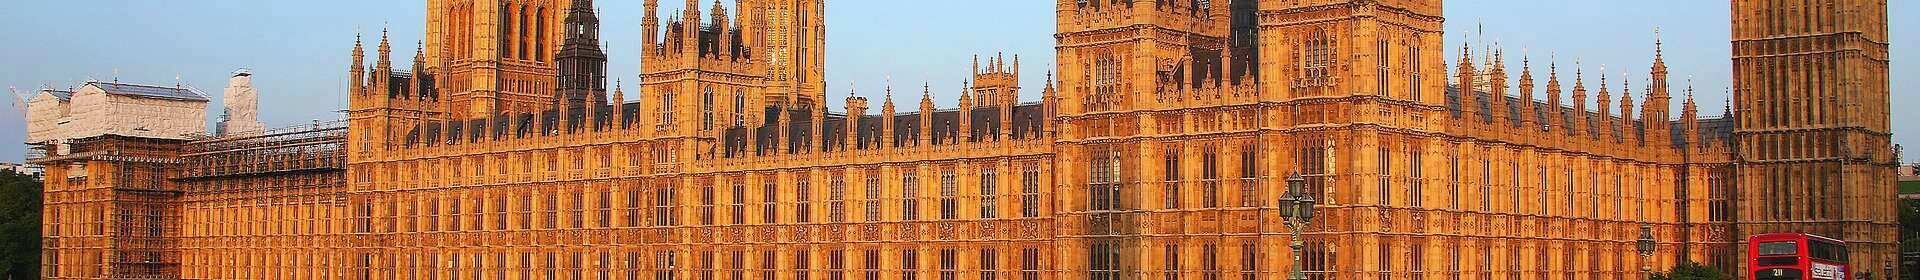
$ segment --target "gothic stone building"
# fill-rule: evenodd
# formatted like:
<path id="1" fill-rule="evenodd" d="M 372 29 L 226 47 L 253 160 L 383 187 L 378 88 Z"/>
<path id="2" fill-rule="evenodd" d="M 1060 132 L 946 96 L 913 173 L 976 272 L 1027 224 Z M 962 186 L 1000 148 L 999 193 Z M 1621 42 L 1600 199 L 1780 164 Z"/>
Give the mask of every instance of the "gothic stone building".
<path id="1" fill-rule="evenodd" d="M 47 278 L 56 279 L 1020 279 L 1281 279 L 1298 267 L 1311 279 L 1626 279 L 1688 259 L 1739 273 L 1745 235 L 1783 231 L 1809 232 L 1848 240 L 1856 273 L 1890 276 L 1895 243 L 1887 78 L 1886 1 L 1734 1 L 1735 103 L 1721 117 L 1702 117 L 1688 87 L 1675 115 L 1673 88 L 1657 42 L 1644 85 L 1629 77 L 1588 79 L 1579 66 L 1567 81 L 1554 62 L 1540 68 L 1522 55 L 1516 76 L 1501 50 L 1463 45 L 1452 67 L 1443 61 L 1442 0 L 1057 0 L 1057 63 L 1035 102 L 1020 102 L 1019 58 L 978 61 L 956 108 L 934 108 L 931 87 L 921 87 L 917 111 L 897 107 L 890 87 L 876 106 L 852 93 L 841 108 L 827 108 L 824 87 L 824 2 L 817 0 L 741 0 L 703 15 L 696 0 L 663 22 L 655 0 L 646 1 L 636 102 L 617 81 L 609 96 L 596 14 L 587 0 L 428 0 L 428 36 L 409 72 L 394 69 L 384 33 L 371 71 L 355 43 L 349 118 L 343 123 L 259 135 L 184 141 L 108 135 L 48 156 L 48 185 Z M 1323 201 L 1296 257 L 1276 206 L 1293 174 Z M 1658 242 L 1651 254 L 1638 254 L 1634 243 L 1645 235 Z"/>

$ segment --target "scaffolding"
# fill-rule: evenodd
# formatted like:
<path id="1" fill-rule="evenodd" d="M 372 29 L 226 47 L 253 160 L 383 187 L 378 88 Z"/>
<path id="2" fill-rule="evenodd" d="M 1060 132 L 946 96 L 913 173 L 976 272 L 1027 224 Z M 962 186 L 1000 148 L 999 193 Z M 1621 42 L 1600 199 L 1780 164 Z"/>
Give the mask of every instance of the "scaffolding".
<path id="1" fill-rule="evenodd" d="M 182 147 L 182 163 L 171 179 L 181 183 L 187 192 L 221 192 L 255 190 L 261 188 L 310 188 L 343 186 L 346 163 L 345 144 L 347 133 L 344 121 L 333 121 L 271 130 L 259 135 L 219 137 L 192 141 Z"/>

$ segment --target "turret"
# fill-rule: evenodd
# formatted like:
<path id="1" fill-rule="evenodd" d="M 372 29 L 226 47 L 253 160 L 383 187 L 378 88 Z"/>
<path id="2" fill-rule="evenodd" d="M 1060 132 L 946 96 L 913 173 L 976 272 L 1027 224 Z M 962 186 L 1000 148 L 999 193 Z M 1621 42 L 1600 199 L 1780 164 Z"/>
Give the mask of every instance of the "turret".
<path id="1" fill-rule="evenodd" d="M 850 87 L 849 94 L 845 101 L 846 119 L 844 123 L 846 127 L 844 135 L 843 147 L 848 146 L 857 148 L 866 144 L 860 142 L 858 137 L 860 129 L 864 125 L 862 116 L 865 116 L 868 108 L 867 99 L 863 97 L 859 97 Z"/>
<path id="2" fill-rule="evenodd" d="M 1574 116 L 1573 123 L 1568 125 L 1570 135 L 1582 131 L 1593 131 L 1592 123 L 1585 120 L 1588 115 L 1587 89 L 1584 85 L 1584 69 L 1577 57 L 1575 61 L 1576 65 L 1575 83 L 1573 93 L 1573 98 Z"/>
<path id="3" fill-rule="evenodd" d="M 1643 118 L 1648 120 L 1647 124 L 1649 131 L 1669 131 L 1670 129 L 1667 123 L 1669 119 L 1670 101 L 1668 78 L 1669 73 L 1663 57 L 1663 44 L 1659 38 L 1658 32 L 1656 28 L 1656 52 L 1652 68 L 1650 72 L 1650 81 L 1646 103 L 1643 107 Z M 1656 134 L 1650 133 L 1649 138 L 1655 140 L 1666 140 L 1669 134 Z"/>
<path id="4" fill-rule="evenodd" d="M 1463 42 L 1457 64 L 1457 86 L 1461 101 L 1461 106 L 1463 114 L 1476 122 L 1484 121 L 1478 111 L 1478 95 L 1476 91 L 1477 87 L 1474 83 L 1478 75 L 1472 61 L 1471 49 L 1468 44 Z"/>
<path id="5" fill-rule="evenodd" d="M 391 49 L 387 30 L 383 28 L 382 33 L 381 40 L 377 48 L 378 55 L 376 64 L 373 75 L 373 85 L 371 86 L 375 92 L 383 91 L 389 88 L 390 78 L 392 74 Z"/>
<path id="6" fill-rule="evenodd" d="M 364 50 L 360 34 L 356 33 L 355 37 L 354 46 L 351 53 L 352 59 L 352 65 L 349 66 L 350 91 L 356 94 L 370 94 L 367 90 L 366 79 L 365 59 Z"/>
<path id="7" fill-rule="evenodd" d="M 1692 80 L 1690 77 L 1686 93 L 1686 97 L 1683 104 L 1682 120 L 1683 124 L 1682 130 L 1684 139 L 1681 139 L 1683 143 L 1687 143 L 1688 147 L 1697 147 L 1702 146 L 1695 142 L 1700 140 L 1698 108 L 1694 98 L 1694 89 Z"/>
<path id="8" fill-rule="evenodd" d="M 1508 88 L 1506 68 L 1504 64 L 1504 51 L 1496 44 L 1490 65 L 1488 81 L 1488 91 L 1490 99 L 1490 105 L 1491 111 L 1485 113 L 1490 114 L 1496 124 L 1515 125 L 1513 124 L 1508 124 L 1511 110 L 1507 103 L 1508 102 L 1507 95 Z"/>
<path id="9" fill-rule="evenodd" d="M 1546 112 L 1549 114 L 1548 123 L 1552 124 L 1562 130 L 1566 130 L 1568 125 L 1567 120 L 1560 114 L 1564 113 L 1562 97 L 1563 91 L 1557 75 L 1557 58 L 1553 58 L 1549 66 L 1549 79 L 1547 85 L 1547 105 Z"/>
<path id="10" fill-rule="evenodd" d="M 959 109 L 958 130 L 960 134 L 960 141 L 964 141 L 971 142 L 981 140 L 979 139 L 974 139 L 975 135 L 972 132 L 972 115 L 975 106 L 972 91 L 967 81 L 963 81 L 961 92 L 959 99 Z"/>
<path id="11" fill-rule="evenodd" d="M 644 57 L 650 54 L 654 54 L 659 46 L 660 30 L 660 24 L 658 14 L 658 0 L 645 0 L 642 28 L 642 56 Z"/>
<path id="12" fill-rule="evenodd" d="M 923 95 L 920 104 L 919 112 L 920 124 L 916 127 L 920 127 L 919 143 L 925 143 L 930 144 L 932 139 L 931 128 L 932 116 L 934 112 L 934 105 L 931 97 L 930 86 L 930 82 L 923 86 Z"/>
<path id="13" fill-rule="evenodd" d="M 1596 101 L 1597 105 L 1597 114 L 1601 117 L 1595 129 L 1601 131 L 1597 135 L 1606 135 L 1608 131 L 1611 131 L 1613 127 L 1612 120 L 1612 100 L 1608 85 L 1605 64 L 1600 67 L 1601 74 L 1600 81 L 1600 87 Z"/>
<path id="14" fill-rule="evenodd" d="M 685 0 L 683 7 L 682 15 L 679 20 L 682 30 L 680 34 L 681 38 L 676 38 L 681 42 L 679 51 L 687 55 L 698 56 L 699 41 L 699 37 L 701 26 L 704 22 L 700 14 L 699 4 L 697 0 Z"/>
<path id="15" fill-rule="evenodd" d="M 883 147 L 892 147 L 897 145 L 894 136 L 896 108 L 893 99 L 893 93 L 889 76 L 884 92 L 884 98 L 880 116 L 882 131 L 878 137 L 882 139 L 883 143 Z"/>
<path id="16" fill-rule="evenodd" d="M 1618 130 L 1620 134 L 1616 135 L 1619 141 L 1633 143 L 1643 143 L 1639 141 L 1645 139 L 1631 138 L 1637 135 L 1635 132 L 1638 128 L 1635 123 L 1635 103 L 1633 102 L 1630 84 L 1630 80 L 1627 73 L 1623 72 L 1621 80 L 1622 84 L 1620 104 L 1620 121 Z"/>
<path id="17" fill-rule="evenodd" d="M 1535 83 L 1533 77 L 1530 66 L 1530 51 L 1523 49 L 1522 68 L 1521 79 L 1519 87 L 1519 97 L 1518 99 L 1521 116 L 1519 121 L 1515 125 L 1531 125 L 1525 129 L 1532 130 L 1539 129 L 1541 124 L 1534 123 L 1537 119 L 1534 98 Z"/>

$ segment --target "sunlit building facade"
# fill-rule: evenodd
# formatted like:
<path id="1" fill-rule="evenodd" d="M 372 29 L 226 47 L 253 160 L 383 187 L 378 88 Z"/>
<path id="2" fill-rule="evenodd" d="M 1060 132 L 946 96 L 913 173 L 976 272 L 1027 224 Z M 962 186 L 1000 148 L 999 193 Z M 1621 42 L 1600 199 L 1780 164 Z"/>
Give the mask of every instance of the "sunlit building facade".
<path id="1" fill-rule="evenodd" d="M 824 84 L 825 4 L 818 0 L 738 0 L 731 8 L 688 1 L 684 10 L 663 20 L 656 0 L 645 1 L 641 72 L 631 91 L 608 79 L 593 1 L 429 0 L 428 35 L 409 71 L 396 69 L 384 32 L 368 68 L 365 46 L 354 45 L 348 120 L 251 135 L 180 140 L 104 135 L 37 161 L 48 168 L 47 279 L 257 279 L 1283 279 L 1296 268 L 1312 279 L 1629 279 L 1688 260 L 1739 273 L 1744 235 L 1795 230 L 1848 240 L 1856 272 L 1892 273 L 1895 216 L 1890 205 L 1894 200 L 1886 82 L 1885 1 L 1847 1 L 1820 9 L 1735 1 L 1736 103 L 1716 117 L 1703 116 L 1689 85 L 1670 81 L 1658 36 L 1646 38 L 1652 69 L 1610 73 L 1507 54 L 1496 47 L 1445 44 L 1441 0 L 1321 1 L 1057 0 L 1056 60 L 1034 101 L 1024 101 L 1019 57 L 978 57 L 962 89 L 902 86 L 899 108 L 894 91 L 846 93 L 842 108 L 829 108 Z M 1304 233 L 1298 263 L 1277 205 L 1293 175 L 1323 204 Z M 1800 107 L 1816 105 L 1831 114 L 1766 121 Z M 1867 20 L 1798 22 L 1786 12 Z M 959 94 L 958 107 L 934 107 L 935 92 Z M 1769 34 L 1826 33 L 1803 43 Z M 1794 47 L 1830 48 L 1829 56 L 1806 56 Z"/>

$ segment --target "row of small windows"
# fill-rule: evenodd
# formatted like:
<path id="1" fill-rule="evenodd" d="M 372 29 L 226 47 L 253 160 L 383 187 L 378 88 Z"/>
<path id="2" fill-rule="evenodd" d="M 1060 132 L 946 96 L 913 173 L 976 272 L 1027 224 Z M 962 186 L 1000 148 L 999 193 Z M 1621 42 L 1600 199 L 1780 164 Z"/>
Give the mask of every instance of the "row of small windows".
<path id="1" fill-rule="evenodd" d="M 476 253 L 359 255 L 351 259 L 354 279 L 458 280 L 465 279 L 543 279 L 652 279 L 657 280 L 698 279 L 702 280 L 777 279 L 785 275 L 791 279 L 864 280 L 895 279 L 911 280 L 926 279 L 956 280 L 964 273 L 974 275 L 981 280 L 1039 280 L 1048 269 L 1041 249 L 1029 247 L 1015 250 L 1006 259 L 996 247 L 975 250 L 947 249 L 910 250 L 885 252 L 876 249 L 854 250 L 839 249 L 794 251 L 784 254 L 771 250 L 760 250 L 640 251 Z M 211 258 L 213 254 L 189 256 L 189 263 L 206 263 L 186 272 L 188 276 L 256 278 L 294 278 L 294 271 L 267 271 L 217 268 L 240 267 L 247 258 L 235 257 Z M 285 255 L 287 267 L 327 266 L 332 260 L 318 255 Z M 923 267 L 920 256 L 923 251 L 934 254 L 932 267 Z M 974 258 L 969 268 L 961 269 L 962 258 Z"/>
<path id="2" fill-rule="evenodd" d="M 1629 200 L 1640 201 L 1647 198 L 1647 175 L 1628 172 L 1603 177 L 1599 170 L 1590 170 L 1585 176 L 1594 181 L 1584 185 L 1590 192 L 1576 189 L 1574 167 L 1556 171 L 1544 165 L 1524 166 L 1519 161 L 1504 161 L 1498 166 L 1491 157 L 1480 157 L 1477 164 L 1480 169 L 1478 211 L 1494 212 L 1496 186 L 1509 192 L 1511 211 L 1543 215 L 1581 216 L 1580 208 L 1585 208 L 1587 217 L 1602 217 L 1600 211 L 1607 200 L 1611 200 L 1612 218 L 1627 219 L 1630 210 L 1638 219 L 1645 219 L 1645 204 L 1636 202 L 1629 205 Z M 1188 189 L 1185 172 L 1189 158 L 1176 143 L 1164 150 L 1161 183 L 1164 209 L 1184 209 L 1193 200 L 1182 196 L 1199 195 L 1200 208 L 1215 208 L 1233 200 L 1222 199 L 1224 179 L 1221 173 L 1221 154 L 1215 146 L 1200 147 L 1198 191 Z M 1376 153 L 1379 166 L 1375 202 L 1380 205 L 1424 208 L 1427 198 L 1426 152 L 1411 146 L 1395 149 L 1396 145 L 1383 143 Z M 1125 198 L 1122 170 L 1132 169 L 1123 154 L 1115 148 L 1097 147 L 1089 154 L 1087 197 L 1090 211 L 1128 210 L 1138 208 Z M 1260 207 L 1260 157 L 1251 143 L 1238 154 L 1240 171 L 1238 185 L 1240 207 Z M 1302 163 L 1299 174 L 1306 179 L 1307 191 L 1316 192 L 1323 183 L 1329 156 L 1325 142 L 1307 141 L 1308 145 L 1298 148 Z M 1462 209 L 1463 156 L 1451 151 L 1447 158 L 1447 209 Z M 1533 175 L 1537 186 L 1526 187 L 1528 173 Z M 1582 193 L 1592 198 L 1590 202 L 1577 201 Z M 1508 178 L 1494 179 L 1495 171 L 1502 172 Z M 1537 203 L 1525 203 L 1524 198 L 1537 198 Z M 1561 192 L 1557 197 L 1548 194 L 1553 191 Z M 1557 182 L 1552 176 L 1565 177 Z M 1603 185 L 1602 179 L 1608 179 L 1609 185 Z M 1566 206 L 1549 210 L 1554 205 Z"/>
<path id="3" fill-rule="evenodd" d="M 700 225 L 714 225 L 719 214 L 719 190 L 731 190 L 727 207 L 731 211 L 730 220 L 732 224 L 746 224 L 748 191 L 743 178 L 735 178 L 725 185 L 708 180 L 693 190 L 698 192 L 691 202 L 680 197 L 681 188 L 675 186 L 635 187 L 619 190 L 621 200 L 617 210 L 614 203 L 616 190 L 609 189 L 524 195 L 501 193 L 491 195 L 417 200 L 360 205 L 355 214 L 359 232 L 402 232 L 478 230 L 508 230 L 515 223 L 519 229 L 531 229 L 536 225 L 544 229 L 565 228 L 612 227 L 616 219 L 625 218 L 620 226 L 678 226 L 682 204 L 695 205 L 694 217 Z M 790 207 L 794 223 L 814 223 L 815 209 L 825 206 L 827 222 L 847 222 L 847 182 L 841 175 L 829 179 L 825 205 L 816 205 L 813 200 L 816 191 L 810 181 L 802 180 L 792 184 L 793 201 L 782 203 L 779 198 L 783 190 L 769 178 L 760 190 L 762 224 L 780 220 L 780 209 Z M 965 198 L 978 203 L 977 218 L 988 219 L 1001 218 L 998 169 L 988 168 L 979 172 L 980 180 L 974 185 L 980 196 Z M 1040 170 L 1035 164 L 1020 167 L 1020 189 L 1017 195 L 1020 218 L 1041 216 Z M 957 170 L 948 168 L 939 171 L 939 220 L 961 219 L 961 200 Z M 920 197 L 918 173 L 901 174 L 901 196 L 896 200 L 902 210 L 899 220 L 919 220 Z M 880 173 L 870 170 L 865 181 L 866 197 L 857 204 L 865 207 L 863 221 L 881 221 L 883 204 Z M 806 177 L 809 173 L 797 173 L 795 176 Z M 625 213 L 616 217 L 615 210 Z"/>

